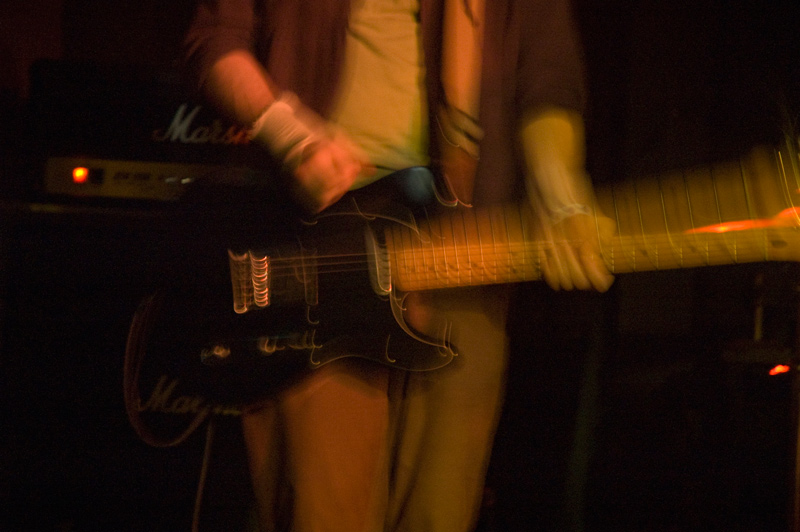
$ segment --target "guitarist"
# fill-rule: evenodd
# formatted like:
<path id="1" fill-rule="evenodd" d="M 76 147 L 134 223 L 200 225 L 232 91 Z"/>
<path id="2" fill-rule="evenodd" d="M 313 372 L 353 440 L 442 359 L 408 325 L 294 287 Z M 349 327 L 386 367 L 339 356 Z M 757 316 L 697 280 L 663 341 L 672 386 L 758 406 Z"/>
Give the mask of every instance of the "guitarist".
<path id="1" fill-rule="evenodd" d="M 185 41 L 187 62 L 193 82 L 224 116 L 250 128 L 253 141 L 264 148 L 265 156 L 281 164 L 296 202 L 312 213 L 325 210 L 350 190 L 365 187 L 394 170 L 427 164 L 444 176 L 447 191 L 441 195 L 468 208 L 527 196 L 537 211 L 539 236 L 553 244 L 542 264 L 544 280 L 555 289 L 607 289 L 613 280 L 599 256 L 591 187 L 583 172 L 583 132 L 580 114 L 584 101 L 582 65 L 568 0 L 202 0 Z M 460 355 L 445 368 L 427 373 L 395 372 L 375 364 L 351 359 L 330 363 L 263 403 L 246 408 L 243 425 L 262 530 L 370 532 L 391 531 L 466 532 L 474 526 L 502 398 L 507 346 L 505 331 L 507 289 L 494 287 L 411 294 L 407 320 L 420 331 L 433 333 L 444 319 L 453 324 L 452 338 Z"/>

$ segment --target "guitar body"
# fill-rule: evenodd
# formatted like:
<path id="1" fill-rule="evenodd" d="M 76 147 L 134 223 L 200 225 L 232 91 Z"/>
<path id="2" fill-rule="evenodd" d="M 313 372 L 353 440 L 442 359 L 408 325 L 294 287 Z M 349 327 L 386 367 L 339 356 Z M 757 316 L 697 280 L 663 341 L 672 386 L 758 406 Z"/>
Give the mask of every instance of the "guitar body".
<path id="1" fill-rule="evenodd" d="M 449 363 L 455 353 L 447 338 L 431 338 L 413 331 L 403 320 L 403 295 L 392 291 L 390 278 L 382 282 L 388 285 L 376 293 L 375 250 L 368 247 L 377 242 L 387 224 L 415 225 L 413 211 L 397 202 L 410 180 L 424 189 L 430 174 L 420 169 L 388 177 L 381 189 L 347 196 L 334 208 L 309 222 L 281 208 L 272 210 L 256 204 L 251 211 L 244 202 L 225 201 L 226 208 L 206 204 L 180 214 L 180 231 L 190 234 L 190 243 L 171 268 L 179 273 L 168 278 L 160 289 L 144 299 L 133 319 L 128 340 L 128 357 L 137 361 L 136 386 L 152 390 L 162 378 L 178 379 L 183 395 L 201 395 L 219 404 L 249 402 L 320 366 L 345 357 L 364 358 L 396 368 L 421 371 L 435 369 Z M 256 257 L 269 263 L 268 303 L 235 309 L 235 273 L 243 262 L 247 267 L 245 283 L 252 283 L 251 259 Z"/>

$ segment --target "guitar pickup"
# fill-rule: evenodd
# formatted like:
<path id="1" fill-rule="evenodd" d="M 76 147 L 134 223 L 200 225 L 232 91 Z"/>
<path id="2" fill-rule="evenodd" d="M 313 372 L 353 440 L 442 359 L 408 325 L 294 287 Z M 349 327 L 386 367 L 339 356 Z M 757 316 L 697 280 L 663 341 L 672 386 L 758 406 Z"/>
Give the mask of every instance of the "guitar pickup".
<path id="1" fill-rule="evenodd" d="M 233 295 L 233 311 L 240 315 L 254 308 L 263 308 L 270 305 L 270 259 L 268 255 L 254 252 L 250 250 L 240 254 L 229 249 L 228 253 Z"/>

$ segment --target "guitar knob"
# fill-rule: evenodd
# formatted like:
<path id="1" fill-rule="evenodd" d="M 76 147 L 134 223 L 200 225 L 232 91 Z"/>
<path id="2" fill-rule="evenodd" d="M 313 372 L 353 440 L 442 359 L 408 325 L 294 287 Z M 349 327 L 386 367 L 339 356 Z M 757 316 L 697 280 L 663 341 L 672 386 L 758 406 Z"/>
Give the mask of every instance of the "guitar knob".
<path id="1" fill-rule="evenodd" d="M 222 362 L 231 355 L 231 350 L 229 347 L 222 344 L 214 344 L 213 346 L 202 349 L 200 355 L 202 363 L 213 365 Z"/>

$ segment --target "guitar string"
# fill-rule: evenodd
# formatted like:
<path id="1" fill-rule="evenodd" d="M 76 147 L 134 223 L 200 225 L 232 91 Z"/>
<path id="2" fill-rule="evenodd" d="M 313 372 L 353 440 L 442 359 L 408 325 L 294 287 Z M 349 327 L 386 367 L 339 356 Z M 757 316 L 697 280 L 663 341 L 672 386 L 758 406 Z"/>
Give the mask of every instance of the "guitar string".
<path id="1" fill-rule="evenodd" d="M 635 255 L 646 256 L 654 243 L 657 249 L 667 249 L 677 246 L 692 252 L 699 257 L 706 256 L 717 259 L 716 254 L 728 254 L 732 263 L 736 263 L 736 256 L 730 254 L 730 240 L 735 238 L 737 247 L 740 243 L 748 244 L 762 238 L 768 229 L 725 230 L 724 224 L 715 232 L 702 233 L 696 230 L 678 235 L 674 233 L 648 236 L 648 246 L 642 246 L 640 237 L 636 235 L 622 235 L 614 237 L 611 242 L 611 252 L 615 253 L 619 249 L 629 249 L 633 254 L 627 262 L 635 266 Z M 468 264 L 486 265 L 491 264 L 497 267 L 499 259 L 515 253 L 536 254 L 552 248 L 553 244 L 545 242 L 507 242 L 499 243 L 495 237 L 492 243 L 492 250 L 487 252 L 486 246 L 479 242 L 475 244 L 458 245 L 447 242 L 437 245 L 429 244 L 430 248 L 426 253 L 418 244 L 398 246 L 402 251 L 392 250 L 391 254 L 405 253 L 410 249 L 414 255 L 420 252 L 422 270 L 438 270 L 436 260 L 431 267 L 426 266 L 427 259 L 439 256 L 446 257 L 450 253 L 454 257 L 471 256 L 474 250 L 480 250 L 483 260 L 479 263 L 470 260 Z M 347 269 L 353 266 L 367 268 L 369 253 L 360 253 L 311 256 L 303 255 L 270 259 L 270 271 L 274 274 L 282 270 L 295 270 L 299 261 L 303 259 L 313 259 L 316 267 L 336 267 Z M 463 269 L 446 260 L 442 262 L 442 268 L 456 270 Z M 772 231 L 785 231 L 789 228 L 775 227 Z M 411 262 L 419 267 L 420 258 Z M 716 245 L 715 249 L 709 248 L 710 245 Z M 678 245 L 675 240 L 683 240 Z M 706 235 L 704 239 L 699 235 Z"/>
<path id="2" fill-rule="evenodd" d="M 505 241 L 499 243 L 497 238 L 493 238 L 491 251 L 487 252 L 486 246 L 479 239 L 477 244 L 454 244 L 446 241 L 438 245 L 429 244 L 430 250 L 421 253 L 422 270 L 436 270 L 436 260 L 429 268 L 426 264 L 426 259 L 439 256 L 447 258 L 450 253 L 456 259 L 465 255 L 470 256 L 473 250 L 480 250 L 483 260 L 477 263 L 470 260 L 467 264 L 492 264 L 496 266 L 500 257 L 505 257 L 509 254 L 520 253 L 535 254 L 552 248 L 554 244 L 547 242 Z M 649 234 L 647 242 L 661 250 L 676 246 L 693 252 L 698 255 L 711 255 L 730 251 L 721 247 L 717 249 L 700 250 L 702 247 L 713 244 L 723 244 L 734 235 L 737 240 L 745 242 L 763 237 L 765 229 L 756 228 L 744 230 L 725 230 L 724 221 L 717 231 L 710 230 L 706 233 L 696 230 L 680 233 Z M 285 270 L 294 271 L 302 260 L 313 260 L 316 267 L 330 266 L 347 268 L 353 265 L 367 267 L 370 255 L 366 252 L 345 254 L 313 255 L 302 254 L 270 258 L 270 273 Z M 639 235 L 618 235 L 611 240 L 612 254 L 623 247 L 632 253 L 644 256 L 652 249 L 652 245 L 643 246 Z M 400 244 L 401 251 L 393 250 L 391 254 L 403 253 L 410 249 L 414 253 L 421 250 L 421 244 Z M 451 262 L 444 260 L 442 266 L 453 270 L 468 269 L 455 266 L 449 266 Z M 784 227 L 773 227 L 773 231 L 788 230 Z M 635 259 L 632 254 L 627 262 L 635 264 Z M 735 263 L 735 256 L 731 256 L 731 262 Z M 411 262 L 416 264 L 421 261 L 418 259 Z M 675 240 L 683 240 L 679 245 Z M 699 236 L 707 235 L 705 239 Z"/>
<path id="3" fill-rule="evenodd" d="M 667 265 L 663 269 L 676 269 L 714 264 L 726 264 L 756 261 L 760 258 L 759 251 L 768 233 L 776 233 L 771 243 L 777 246 L 785 246 L 786 239 L 782 236 L 790 236 L 798 231 L 787 229 L 757 230 L 736 233 L 735 237 L 741 250 L 736 262 L 732 261 L 724 240 L 731 238 L 732 233 L 715 233 L 702 236 L 688 234 L 684 240 L 691 241 L 686 244 L 683 264 Z M 509 243 L 500 251 L 495 250 L 482 265 L 473 263 L 472 274 L 477 275 L 497 274 L 518 269 L 537 272 L 538 268 L 521 268 L 523 261 L 513 261 L 513 255 L 535 258 L 542 254 L 542 250 L 551 247 L 549 243 Z M 364 271 L 369 270 L 368 259 L 369 255 L 365 254 L 346 263 L 339 261 L 318 261 L 315 269 L 318 274 L 325 274 Z M 439 269 L 426 268 L 422 263 L 400 268 L 405 275 L 434 275 L 438 278 L 453 274 L 460 274 L 461 268 L 456 267 L 451 263 L 443 263 Z M 637 237 L 615 237 L 610 244 L 612 249 L 628 248 L 638 255 L 645 255 L 648 251 L 640 247 Z M 283 277 L 297 277 L 295 263 L 284 266 L 273 266 L 270 271 L 272 279 Z M 676 239 L 663 236 L 650 240 L 657 246 L 664 248 L 674 245 Z M 642 268 L 632 261 L 618 265 L 614 270 L 618 272 L 638 271 Z M 455 254 L 470 253 L 475 246 L 446 246 Z M 406 253 L 407 248 L 389 253 L 395 256 Z M 697 247 L 698 238 L 702 243 L 703 247 Z M 430 251 L 426 255 L 436 253 L 435 249 Z M 743 257 L 745 250 L 752 251 Z"/>
<path id="4" fill-rule="evenodd" d="M 407 280 L 406 285 L 412 290 L 419 289 L 442 288 L 462 286 L 461 282 L 453 282 L 452 278 L 445 275 L 441 272 L 417 271 L 413 279 Z M 488 275 L 477 275 L 472 278 L 471 285 L 485 285 L 506 282 L 541 279 L 538 270 L 533 274 L 526 276 L 524 272 L 517 271 L 511 272 L 501 268 L 496 268 Z M 718 249 L 706 256 L 702 253 L 697 254 L 700 260 L 695 266 L 701 266 L 706 264 L 719 265 L 730 264 L 728 250 Z M 535 254 L 538 245 L 529 243 L 517 245 L 523 253 Z M 763 231 L 758 231 L 759 235 L 749 234 L 736 235 L 740 240 L 753 242 L 760 238 Z M 279 296 L 283 292 L 291 292 L 291 290 L 278 288 L 273 291 L 273 296 Z M 635 243 L 635 238 L 629 237 L 621 240 L 614 245 L 628 245 L 622 241 L 626 240 Z M 320 270 L 320 275 L 342 272 L 342 270 Z M 660 238 L 661 244 L 668 245 L 668 240 Z M 366 265 L 357 271 L 363 271 L 367 270 Z M 619 273 L 624 273 L 625 269 L 619 269 Z M 629 271 L 637 271 L 633 269 Z"/>
<path id="5" fill-rule="evenodd" d="M 657 249 L 667 249 L 677 245 L 700 258 L 704 257 L 718 261 L 727 254 L 731 260 L 726 262 L 737 263 L 736 256 L 730 254 L 729 243 L 735 237 L 737 246 L 741 244 L 750 245 L 763 242 L 763 237 L 770 229 L 756 229 L 725 231 L 723 225 L 719 231 L 706 233 L 698 232 L 681 233 L 678 238 L 674 233 L 648 236 L 649 246 L 642 246 L 640 238 L 636 235 L 622 235 L 613 237 L 610 244 L 613 253 L 621 249 L 628 249 L 633 254 L 627 262 L 637 271 L 635 255 L 646 256 L 654 243 Z M 423 271 L 445 270 L 450 269 L 455 271 L 461 269 L 446 261 L 442 262 L 442 268 L 437 268 L 435 260 L 432 268 L 426 265 L 427 260 L 438 255 L 445 256 L 450 252 L 454 257 L 472 254 L 473 250 L 479 250 L 484 258 L 479 264 L 470 260 L 469 264 L 485 267 L 490 264 L 497 268 L 499 262 L 511 254 L 520 253 L 526 256 L 536 255 L 552 248 L 553 244 L 545 242 L 511 242 L 499 244 L 495 238 L 492 243 L 492 249 L 489 253 L 483 243 L 459 245 L 444 243 L 437 246 L 431 245 L 428 251 L 421 250 L 421 245 L 401 245 L 399 250 L 389 251 L 394 255 L 405 253 L 410 249 L 414 255 L 421 251 L 420 257 L 411 262 Z M 333 267 L 329 271 L 345 271 L 353 269 L 367 269 L 369 254 L 365 253 L 322 255 L 314 257 L 299 255 L 292 257 L 283 257 L 270 259 L 270 272 L 273 276 L 280 272 L 291 271 L 293 276 L 300 259 L 313 259 L 317 268 Z M 787 232 L 790 228 L 774 227 L 770 231 Z M 679 244 L 675 244 L 677 239 L 684 240 Z"/>
<path id="6" fill-rule="evenodd" d="M 661 181 L 659 179 L 659 191 L 666 230 L 663 235 L 647 235 L 642 221 L 638 193 L 636 197 L 642 235 L 618 235 L 612 240 L 609 251 L 604 256 L 612 271 L 627 271 L 621 266 L 628 266 L 629 271 L 638 271 L 637 257 L 649 259 L 654 269 L 659 269 L 658 253 L 669 246 L 678 259 L 676 268 L 682 268 L 685 250 L 692 254 L 690 267 L 714 264 L 739 263 L 740 246 L 762 246 L 764 259 L 768 261 L 771 243 L 765 230 L 734 231 L 713 233 L 701 238 L 696 226 L 693 204 L 686 173 L 682 171 L 682 176 L 691 230 L 680 234 L 681 244 L 676 243 L 676 233 L 670 231 Z M 460 276 L 465 269 L 472 275 L 478 270 L 493 270 L 495 274 L 518 269 L 513 254 L 521 257 L 522 270 L 538 272 L 542 254 L 553 244 L 525 241 L 525 223 L 522 223 L 523 242 L 511 242 L 506 209 L 503 213 L 508 242 L 499 251 L 491 214 L 489 220 L 492 235 L 492 250 L 488 252 L 482 240 L 480 225 L 476 220 L 477 244 L 456 245 L 455 226 L 450 219 L 453 243 L 444 242 L 437 247 L 431 240 L 428 253 L 415 240 L 410 231 L 401 231 L 403 244 L 399 250 L 389 251 L 395 257 L 402 252 L 402 270 L 417 275 L 445 276 L 451 271 Z M 364 252 L 313 257 L 318 273 L 335 273 L 366 270 L 369 255 Z M 786 163 L 779 149 L 773 156 L 778 170 L 773 175 L 778 181 L 785 205 L 794 206 Z M 297 262 L 304 256 L 271 258 L 271 273 L 274 278 L 284 275 L 284 267 L 296 277 Z M 750 220 L 756 220 L 748 176 L 741 158 L 739 158 L 739 174 Z M 713 168 L 709 168 L 717 218 L 720 224 L 724 224 L 717 181 Z M 621 231 L 619 211 L 615 188 L 612 187 L 612 197 L 617 223 L 617 231 Z M 459 211 L 465 239 L 469 241 L 467 227 L 467 217 Z M 614 258 L 618 250 L 629 259 L 618 267 Z M 535 268 L 524 268 L 525 261 L 531 256 L 534 260 Z M 473 250 L 477 250 L 481 258 L 478 264 L 472 260 Z M 455 257 L 455 265 L 449 264 L 447 260 L 448 250 Z M 437 267 L 437 249 L 441 250 L 442 267 Z M 458 263 L 466 253 L 466 269 Z M 516 209 L 520 219 L 524 219 L 521 209 Z M 426 265 L 428 258 L 433 260 L 432 268 Z M 412 255 L 411 267 L 408 258 L 409 249 Z M 443 226 L 440 218 L 440 233 L 444 233 Z M 800 222 L 800 215 L 795 211 L 794 216 Z M 504 267 L 497 262 L 507 261 Z M 650 255 L 656 253 L 655 261 Z M 418 253 L 422 260 L 419 265 Z"/>
<path id="7" fill-rule="evenodd" d="M 776 238 L 770 240 L 777 246 L 783 246 L 786 240 L 780 237 L 796 235 L 796 228 L 781 228 L 751 229 L 739 231 L 723 231 L 708 233 L 682 233 L 678 239 L 675 235 L 649 235 L 648 248 L 642 247 L 640 239 L 635 235 L 615 236 L 608 245 L 613 249 L 626 248 L 641 256 L 645 256 L 653 246 L 663 250 L 671 248 L 679 239 L 686 242 L 678 244 L 684 248 L 683 263 L 689 263 L 689 254 L 702 261 L 695 265 L 704 265 L 707 260 L 715 264 L 724 263 L 736 264 L 743 254 L 732 257 L 729 252 L 726 240 L 736 239 L 737 248 L 752 250 L 746 257 L 750 260 L 762 257 L 759 253 L 765 235 L 774 234 Z M 486 270 L 503 271 L 514 268 L 524 260 L 513 261 L 512 256 L 536 257 L 554 245 L 546 242 L 499 242 L 495 238 L 492 243 L 492 252 L 484 254 L 484 263 L 470 263 Z M 417 260 L 415 270 L 418 274 L 427 272 L 442 275 L 448 272 L 456 273 L 464 268 L 457 267 L 455 261 L 436 261 L 434 267 L 426 267 L 426 258 L 444 257 L 448 252 L 453 258 L 470 254 L 475 249 L 485 250 L 485 246 L 473 245 L 456 245 L 442 244 L 421 252 L 422 260 Z M 319 274 L 365 271 L 369 269 L 369 254 L 365 252 L 345 255 L 325 255 L 314 257 L 314 268 Z M 283 276 L 297 277 L 296 272 L 302 256 L 276 258 L 270 265 L 270 274 L 272 278 Z M 401 246 L 402 249 L 389 251 L 390 255 L 397 256 L 408 252 L 408 246 Z M 633 272 L 639 269 L 632 259 L 628 264 Z M 681 260 L 675 260 L 676 267 L 667 269 L 681 269 Z M 410 249 L 420 252 L 420 245 L 411 245 Z M 713 246 L 707 250 L 703 249 L 706 245 Z M 348 261 L 342 261 L 341 257 L 348 257 Z M 667 263 L 659 260 L 660 266 Z M 696 246 L 699 239 L 702 246 Z M 616 271 L 625 271 L 622 267 Z"/>

